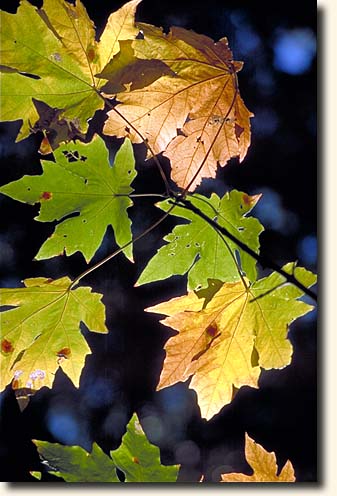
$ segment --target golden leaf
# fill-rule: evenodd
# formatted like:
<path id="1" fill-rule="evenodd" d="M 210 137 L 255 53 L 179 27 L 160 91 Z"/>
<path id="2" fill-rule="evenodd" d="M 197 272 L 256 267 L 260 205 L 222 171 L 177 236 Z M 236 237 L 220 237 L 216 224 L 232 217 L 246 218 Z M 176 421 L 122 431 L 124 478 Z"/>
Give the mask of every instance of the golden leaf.
<path id="1" fill-rule="evenodd" d="M 188 379 L 193 376 L 189 386 L 197 392 L 199 406 L 203 417 L 209 419 L 225 405 L 231 402 L 234 388 L 238 389 L 245 385 L 257 388 L 261 369 L 282 368 L 290 363 L 292 354 L 292 345 L 287 338 L 288 326 L 292 321 L 310 311 L 312 307 L 296 299 L 303 294 L 294 286 L 284 283 L 284 278 L 275 272 L 271 275 L 254 283 L 250 287 L 248 280 L 224 284 L 219 287 L 218 281 L 211 282 L 207 289 L 196 292 L 190 292 L 185 296 L 179 297 L 146 309 L 151 312 L 168 315 L 161 323 L 178 331 L 176 335 L 170 338 L 165 345 L 166 355 L 158 387 L 160 389 Z M 295 272 L 297 279 L 308 285 L 313 284 L 316 276 L 302 268 L 296 268 Z M 290 272 L 293 268 L 293 264 L 289 264 L 284 268 Z"/>
<path id="2" fill-rule="evenodd" d="M 293 467 L 290 461 L 288 460 L 282 469 L 279 475 L 277 475 L 278 469 L 275 453 L 266 451 L 262 446 L 258 444 L 246 434 L 245 438 L 246 442 L 245 451 L 247 461 L 253 470 L 253 474 L 249 476 L 241 473 L 237 473 L 221 474 L 221 482 L 270 482 L 295 482 L 295 476 Z"/>
<path id="3" fill-rule="evenodd" d="M 232 157 L 238 156 L 242 161 L 246 154 L 250 141 L 250 124 L 249 120 L 252 115 L 245 106 L 239 94 L 236 74 L 242 67 L 242 63 L 233 61 L 231 52 L 228 46 L 227 39 L 223 38 L 216 43 L 208 37 L 175 26 L 166 36 L 159 28 L 144 24 L 137 24 L 145 38 L 132 42 L 136 57 L 145 59 L 158 59 L 165 63 L 174 73 L 175 77 L 165 75 L 146 87 L 136 89 L 128 88 L 116 96 L 121 103 L 117 106 L 118 113 L 113 110 L 109 112 L 109 117 L 104 126 L 104 133 L 109 135 L 128 136 L 135 142 L 142 142 L 140 135 L 125 122 L 131 123 L 148 142 L 155 154 L 162 152 L 171 160 L 172 178 L 180 187 L 192 190 L 200 183 L 202 177 L 214 177 L 218 161 L 223 166 Z"/>

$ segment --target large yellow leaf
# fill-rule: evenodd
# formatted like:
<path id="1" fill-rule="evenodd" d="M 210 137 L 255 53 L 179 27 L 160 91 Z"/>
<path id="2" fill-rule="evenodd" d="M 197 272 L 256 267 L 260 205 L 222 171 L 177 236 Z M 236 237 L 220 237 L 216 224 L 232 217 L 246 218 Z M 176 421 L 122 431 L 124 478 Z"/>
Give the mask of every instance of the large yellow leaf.
<path id="1" fill-rule="evenodd" d="M 1 306 L 15 308 L 6 308 L 1 314 L 1 391 L 14 377 L 13 388 L 18 389 L 25 387 L 36 390 L 44 386 L 51 387 L 57 370 L 60 366 L 77 387 L 86 356 L 90 353 L 90 349 L 80 331 L 80 322 L 84 322 L 92 332 L 107 333 L 108 331 L 105 325 L 105 309 L 100 294 L 92 293 L 90 287 L 79 287 L 75 289 L 69 289 L 71 282 L 69 278 L 64 277 L 57 280 L 42 278 L 26 279 L 22 288 L 5 288 L 0 290 Z"/>
<path id="2" fill-rule="evenodd" d="M 49 106 L 50 110 L 59 109 L 58 118 L 67 120 L 70 129 L 74 127 L 82 132 L 86 132 L 88 119 L 92 117 L 96 110 L 104 107 L 104 102 L 97 92 L 105 81 L 95 77 L 119 50 L 119 41 L 134 38 L 139 31 L 134 25 L 135 10 L 140 0 L 132 0 L 115 12 L 111 14 L 99 41 L 95 41 L 95 31 L 94 26 L 80 0 L 73 3 L 63 0 L 44 0 L 42 8 L 38 10 L 26 0 L 22 0 L 16 15 L 1 11 L 1 78 L 2 82 L 1 119 L 10 121 L 23 118 L 23 125 L 20 132 L 19 140 L 29 135 L 30 128 L 38 121 L 39 114 L 32 99 L 42 101 Z"/>
<path id="3" fill-rule="evenodd" d="M 294 286 L 284 282 L 284 278 L 275 272 L 269 276 L 257 281 L 249 287 L 248 280 L 223 284 L 213 281 L 206 290 L 190 292 L 185 296 L 179 297 L 147 309 L 147 311 L 168 315 L 161 323 L 178 331 L 165 345 L 166 355 L 158 389 L 192 378 L 190 385 L 197 393 L 202 416 L 209 419 L 232 400 L 233 386 L 237 389 L 245 385 L 257 388 L 261 369 L 282 368 L 290 363 L 292 354 L 292 345 L 287 338 L 288 326 L 292 321 L 312 310 L 311 306 L 297 299 L 303 293 Z M 294 272 L 297 279 L 305 285 L 312 285 L 316 279 L 314 275 L 302 268 L 296 268 Z M 283 268 L 291 273 L 295 267 L 292 263 Z"/>
<path id="4" fill-rule="evenodd" d="M 208 37 L 175 26 L 166 36 L 159 28 L 144 24 L 138 24 L 145 38 L 141 40 L 136 40 L 132 43 L 136 57 L 161 60 L 175 73 L 177 77 L 163 76 L 144 88 L 134 89 L 128 85 L 126 91 L 118 94 L 117 99 L 122 103 L 116 107 L 118 112 L 141 133 L 156 153 L 164 151 L 166 156 L 171 160 L 172 178 L 180 187 L 194 189 L 200 182 L 202 177 L 214 177 L 218 161 L 223 166 L 230 158 L 238 156 L 242 161 L 246 154 L 250 141 L 250 119 L 252 115 L 245 106 L 238 92 L 236 73 L 242 68 L 242 63 L 233 61 L 231 52 L 228 46 L 227 39 L 223 38 L 216 43 Z M 138 133 L 127 124 L 122 117 L 112 110 L 104 127 L 104 133 L 109 135 L 128 136 L 135 142 L 142 141 Z"/>
<path id="5" fill-rule="evenodd" d="M 262 446 L 258 444 L 246 434 L 245 438 L 246 442 L 245 451 L 247 461 L 253 470 L 253 474 L 249 476 L 241 473 L 230 473 L 221 475 L 221 482 L 253 482 L 257 483 L 264 482 L 295 482 L 295 476 L 293 467 L 290 461 L 288 460 L 282 469 L 279 475 L 277 475 L 278 469 L 275 453 L 266 451 Z"/>

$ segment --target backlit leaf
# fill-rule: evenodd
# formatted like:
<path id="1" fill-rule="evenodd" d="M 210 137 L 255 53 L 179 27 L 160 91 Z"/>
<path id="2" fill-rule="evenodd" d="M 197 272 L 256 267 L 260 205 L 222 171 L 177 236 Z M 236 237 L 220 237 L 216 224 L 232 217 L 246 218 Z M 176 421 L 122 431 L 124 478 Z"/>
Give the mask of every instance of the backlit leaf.
<path id="1" fill-rule="evenodd" d="M 23 119 L 23 125 L 20 132 L 19 140 L 27 136 L 39 117 L 31 98 L 42 101 L 51 107 L 61 110 L 61 116 L 68 121 L 69 129 L 75 128 L 84 133 L 87 128 L 87 120 L 92 117 L 95 111 L 104 107 L 104 102 L 97 92 L 105 81 L 95 77 L 119 50 L 119 41 L 136 37 L 138 30 L 134 25 L 135 10 L 140 0 L 133 0 L 127 3 L 116 12 L 111 14 L 99 41 L 95 41 L 95 31 L 94 26 L 80 0 L 73 3 L 62 0 L 44 0 L 42 8 L 38 9 L 25 0 L 22 0 L 16 14 L 1 12 L 1 77 L 2 81 L 1 102 L 1 120 L 10 120 Z"/>
<path id="2" fill-rule="evenodd" d="M 127 431 L 124 435 L 120 447 L 110 453 L 111 458 L 102 452 L 98 445 L 94 443 L 90 454 L 78 446 L 63 446 L 59 444 L 42 441 L 34 441 L 41 457 L 52 467 L 51 473 L 62 478 L 67 482 L 119 482 L 116 473 L 116 466 L 125 474 L 125 482 L 148 482 L 159 483 L 176 482 L 179 466 L 165 466 L 161 464 L 159 448 L 150 443 L 143 431 L 136 414 L 134 414 L 127 426 Z"/>
<path id="3" fill-rule="evenodd" d="M 126 210 L 133 204 L 128 196 L 133 190 L 130 185 L 136 175 L 134 157 L 131 143 L 127 138 L 116 155 L 113 166 L 109 166 L 108 151 L 103 141 L 98 135 L 88 144 L 79 143 L 63 145 L 54 152 L 56 162 L 42 161 L 43 175 L 27 176 L 1 187 L 0 192 L 20 201 L 31 204 L 40 203 L 41 208 L 36 220 L 43 222 L 60 221 L 51 237 L 47 239 L 36 256 L 37 259 L 44 259 L 63 254 L 64 250 L 68 256 L 79 250 L 89 262 L 101 244 L 108 226 L 112 225 L 117 245 L 122 246 L 132 240 L 131 223 Z M 132 260 L 132 246 L 128 245 L 124 250 L 126 256 Z"/>
<path id="4" fill-rule="evenodd" d="M 1 391 L 12 380 L 13 389 L 27 388 L 37 390 L 44 386 L 52 387 L 55 374 L 60 366 L 77 387 L 86 356 L 91 351 L 80 331 L 80 323 L 83 322 L 91 332 L 108 333 L 105 323 L 105 310 L 100 294 L 92 293 L 90 287 L 80 287 L 76 289 L 68 290 L 71 282 L 67 277 L 55 280 L 41 278 L 25 279 L 25 287 L 12 289 L 6 288 L 0 290 L 1 305 L 5 307 L 14 307 L 1 312 Z"/>
<path id="5" fill-rule="evenodd" d="M 175 465 L 171 466 L 165 466 L 161 464 L 159 448 L 151 444 L 146 437 L 135 413 L 127 426 L 127 432 L 123 437 L 121 446 L 110 453 L 113 460 L 118 468 L 124 472 L 126 478 L 125 482 L 176 482 L 179 466 Z"/>
<path id="6" fill-rule="evenodd" d="M 253 470 L 253 475 L 248 475 L 240 473 L 230 473 L 221 475 L 221 482 L 253 482 L 257 483 L 266 482 L 272 483 L 279 482 L 296 482 L 293 466 L 288 459 L 278 476 L 278 468 L 275 453 L 266 451 L 262 446 L 258 444 L 246 433 L 245 438 L 245 452 L 247 461 Z"/>
<path id="7" fill-rule="evenodd" d="M 220 285 L 213 281 L 206 290 L 190 293 L 147 309 L 147 311 L 168 315 L 161 323 L 178 331 L 165 345 L 166 355 L 158 389 L 169 386 L 192 377 L 190 385 L 197 393 L 202 416 L 208 419 L 217 413 L 225 405 L 231 402 L 234 387 L 238 389 L 245 385 L 257 388 L 261 369 L 283 368 L 291 362 L 292 346 L 287 337 L 289 324 L 312 309 L 310 305 L 296 299 L 303 295 L 298 288 L 284 281 L 283 277 L 277 273 L 273 273 L 267 277 L 259 280 L 249 286 L 248 280 Z M 294 270 L 295 277 L 306 286 L 312 285 L 316 279 L 315 275 L 302 268 L 294 268 L 294 264 L 289 264 L 283 268 L 290 273 Z"/>
<path id="8" fill-rule="evenodd" d="M 131 87 L 117 95 L 119 103 L 117 110 L 138 130 L 151 146 L 155 153 L 163 152 L 171 160 L 172 172 L 172 179 L 181 187 L 193 190 L 200 182 L 202 177 L 215 177 L 217 162 L 224 166 L 231 157 L 239 157 L 242 161 L 250 143 L 250 119 L 252 115 L 244 105 L 238 90 L 236 72 L 241 69 L 242 63 L 233 61 L 232 54 L 228 46 L 227 39 L 223 38 L 215 43 L 209 38 L 184 29 L 175 27 L 166 35 L 158 28 L 145 24 L 137 24 L 145 38 L 132 43 L 137 58 L 157 59 L 162 61 L 175 73 L 175 77 L 163 76 L 146 87 L 138 89 Z M 142 142 L 140 136 L 113 110 L 108 113 L 109 117 L 104 126 L 104 133 L 109 135 L 128 136 L 135 142 Z"/>
<path id="9" fill-rule="evenodd" d="M 222 238 L 214 228 L 196 214 L 178 205 L 170 214 L 189 220 L 188 224 L 178 225 L 163 239 L 169 243 L 160 248 L 145 268 L 137 282 L 137 286 L 143 284 L 164 279 L 173 275 L 182 275 L 188 272 L 188 289 L 194 290 L 207 287 L 208 279 L 216 279 L 229 282 L 240 280 L 239 264 L 251 282 L 256 279 L 256 261 L 228 239 Z M 244 193 L 233 190 L 220 199 L 214 192 L 210 199 L 199 195 L 193 195 L 190 199 L 191 203 L 212 219 L 216 219 L 219 224 L 224 227 L 257 253 L 259 249 L 259 242 L 258 238 L 263 228 L 257 219 L 246 216 L 259 200 L 260 195 L 250 196 Z M 162 210 L 167 211 L 172 205 L 167 201 L 157 204 Z"/>
<path id="10" fill-rule="evenodd" d="M 97 444 L 94 442 L 90 454 L 80 446 L 65 446 L 60 444 L 34 440 L 33 442 L 37 446 L 40 456 L 51 468 L 50 473 L 58 477 L 63 478 L 65 482 L 76 483 L 76 482 L 101 483 L 116 483 L 120 482 L 117 476 L 115 465 L 109 456 L 105 454 Z"/>

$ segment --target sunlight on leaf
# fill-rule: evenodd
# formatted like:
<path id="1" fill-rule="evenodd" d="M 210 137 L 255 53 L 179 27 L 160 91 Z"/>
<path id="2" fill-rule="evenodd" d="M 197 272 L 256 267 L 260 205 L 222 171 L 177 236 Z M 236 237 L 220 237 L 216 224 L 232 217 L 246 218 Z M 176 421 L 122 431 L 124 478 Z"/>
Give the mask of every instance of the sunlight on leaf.
<path id="1" fill-rule="evenodd" d="M 165 279 L 173 275 L 182 275 L 188 272 L 188 289 L 193 290 L 207 287 L 208 279 L 216 279 L 229 282 L 240 280 L 237 254 L 239 254 L 241 267 L 250 281 L 254 281 L 256 277 L 256 261 L 228 239 L 222 239 L 216 230 L 196 214 L 178 205 L 170 214 L 190 221 L 188 224 L 178 225 L 163 239 L 169 243 L 161 247 L 149 262 L 140 276 L 136 284 L 139 285 Z M 259 252 L 259 235 L 264 229 L 257 219 L 246 216 L 258 202 L 260 195 L 250 196 L 244 193 L 233 190 L 225 195 L 220 199 L 214 192 L 210 198 L 199 195 L 195 195 L 190 198 L 191 203 L 212 219 L 216 219 L 219 225 L 226 228 L 255 252 Z M 166 212 L 171 206 L 168 200 L 156 205 Z"/>
<path id="2" fill-rule="evenodd" d="M 280 483 L 296 481 L 293 467 L 290 461 L 288 460 L 278 475 L 278 468 L 275 453 L 266 451 L 262 446 L 258 444 L 246 433 L 245 438 L 245 452 L 247 461 L 253 470 L 253 475 L 247 475 L 240 473 L 235 473 L 221 474 L 221 482 L 231 482 L 258 483 L 265 482 L 269 483 L 276 482 Z"/>
<path id="3" fill-rule="evenodd" d="M 170 159 L 172 168 L 172 178 L 180 187 L 192 190 L 198 185 L 203 177 L 215 177 L 217 162 L 224 166 L 231 157 L 239 157 L 241 162 L 246 155 L 250 142 L 250 113 L 241 99 L 237 85 L 236 72 L 242 68 L 242 63 L 233 61 L 232 54 L 228 46 L 227 39 L 223 38 L 215 43 L 209 38 L 184 29 L 175 27 L 166 35 L 160 29 L 150 25 L 139 23 L 144 39 L 136 40 L 132 43 L 136 57 L 146 59 L 157 59 L 165 63 L 174 73 L 176 77 L 164 76 L 144 88 L 136 89 L 131 88 L 118 94 L 117 99 L 120 103 L 116 109 L 142 134 L 156 154 L 162 152 Z M 142 142 L 141 137 L 112 109 L 103 131 L 107 135 L 128 136 L 135 142 Z M 199 173 L 198 169 L 203 164 Z"/>
<path id="4" fill-rule="evenodd" d="M 113 167 L 109 164 L 108 151 L 102 139 L 97 134 L 91 143 L 66 144 L 60 147 L 54 153 L 56 162 L 42 161 L 43 174 L 36 176 L 26 176 L 0 188 L 1 192 L 19 201 L 31 204 L 40 203 L 41 208 L 36 220 L 43 222 L 60 221 L 54 232 L 41 247 L 35 259 L 44 259 L 63 254 L 71 255 L 77 251 L 82 252 L 87 262 L 92 258 L 102 242 L 108 225 L 112 225 L 117 243 L 120 247 L 132 240 L 131 223 L 126 210 L 134 204 L 128 196 L 133 190 L 130 185 L 136 176 L 135 162 L 131 143 L 127 138 L 116 155 Z M 132 260 L 132 244 L 123 250 L 128 259 Z"/>
<path id="5" fill-rule="evenodd" d="M 84 323 L 90 331 L 100 333 L 108 333 L 105 323 L 105 308 L 101 300 L 102 294 L 92 293 L 90 287 L 79 287 L 73 290 L 69 290 L 71 280 L 67 277 L 55 280 L 41 278 L 25 279 L 25 287 L 12 289 L 6 288 L 0 290 L 1 305 L 14 307 L 1 312 L 1 391 L 11 380 L 13 389 L 29 388 L 36 391 L 45 386 L 52 387 L 56 371 L 60 367 L 78 388 L 80 376 L 84 363 L 86 355 L 90 353 L 90 349 L 80 331 L 80 322 Z"/>
<path id="6" fill-rule="evenodd" d="M 125 482 L 150 482 L 155 483 L 176 482 L 179 466 L 165 466 L 161 464 L 159 448 L 150 443 L 143 431 L 136 414 L 134 414 L 127 426 L 127 431 L 124 435 L 120 447 L 110 453 L 111 458 L 102 451 L 95 442 L 90 454 L 78 446 L 63 446 L 59 444 L 42 441 L 33 441 L 38 449 L 41 458 L 47 462 L 52 468 L 50 472 L 58 477 L 62 477 L 67 482 L 120 482 L 116 474 L 116 466 L 125 474 Z"/>
<path id="7" fill-rule="evenodd" d="M 192 375 L 190 387 L 197 392 L 199 406 L 203 417 L 209 419 L 232 400 L 233 386 L 237 389 L 245 385 L 257 388 L 261 369 L 283 368 L 291 362 L 292 346 L 287 337 L 289 324 L 309 311 L 314 307 L 296 299 L 302 296 L 302 292 L 291 284 L 284 284 L 284 278 L 275 272 L 267 277 L 257 281 L 248 288 L 248 280 L 234 283 L 226 283 L 220 286 L 218 282 L 211 281 L 208 288 L 199 292 L 193 292 L 146 309 L 146 311 L 167 315 L 162 323 L 179 332 L 169 339 L 165 346 L 166 356 L 158 387 L 160 389 L 188 379 Z M 314 284 L 317 277 L 306 269 L 296 267 L 294 274 L 296 278 L 307 286 Z M 283 268 L 290 274 L 295 265 L 289 264 Z"/>
<path id="8" fill-rule="evenodd" d="M 105 81 L 95 77 L 119 50 L 119 41 L 136 37 L 138 30 L 134 25 L 135 10 L 140 0 L 132 0 L 110 16 L 99 41 L 95 41 L 95 31 L 94 26 L 80 0 L 73 4 L 64 0 L 44 0 L 42 8 L 38 9 L 25 0 L 22 0 L 16 14 L 1 12 L 1 62 L 2 66 L 1 119 L 10 121 L 23 118 L 23 124 L 18 139 L 25 138 L 39 117 L 32 98 L 43 102 L 53 108 L 59 109 L 62 118 L 66 119 L 70 131 L 74 128 L 83 133 L 87 130 L 88 119 L 93 117 L 95 111 L 104 107 L 104 100 L 96 93 Z"/>

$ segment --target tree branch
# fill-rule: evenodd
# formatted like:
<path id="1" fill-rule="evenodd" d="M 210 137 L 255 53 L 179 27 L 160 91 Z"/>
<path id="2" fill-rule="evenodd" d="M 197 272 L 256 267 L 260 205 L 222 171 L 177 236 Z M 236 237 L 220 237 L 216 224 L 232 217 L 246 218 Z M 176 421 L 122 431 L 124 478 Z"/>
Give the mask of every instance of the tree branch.
<path id="1" fill-rule="evenodd" d="M 204 220 L 215 229 L 232 241 L 244 251 L 262 265 L 260 266 L 270 268 L 284 277 L 287 281 L 295 286 L 312 299 L 317 302 L 317 295 L 311 290 L 298 281 L 294 275 L 286 272 L 270 258 L 264 255 L 257 254 L 253 250 L 227 230 L 225 227 L 221 226 L 215 221 L 206 215 L 189 201 L 179 195 L 175 197 L 175 204 L 178 203 L 183 207 L 193 212 Z"/>

